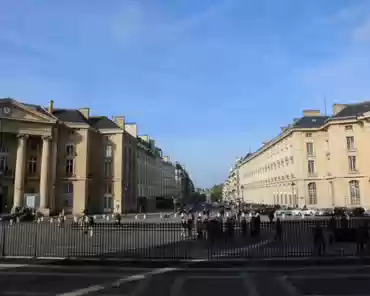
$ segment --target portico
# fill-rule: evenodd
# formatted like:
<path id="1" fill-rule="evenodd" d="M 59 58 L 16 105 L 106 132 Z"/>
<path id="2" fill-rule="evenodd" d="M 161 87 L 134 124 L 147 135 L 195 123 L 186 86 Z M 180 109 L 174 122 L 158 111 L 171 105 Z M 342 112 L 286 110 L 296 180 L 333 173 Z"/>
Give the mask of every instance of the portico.
<path id="1" fill-rule="evenodd" d="M 47 215 L 50 213 L 50 202 L 53 185 L 55 181 L 51 179 L 51 167 L 55 162 L 51 157 L 56 154 L 52 153 L 53 131 L 55 127 L 56 120 L 43 109 L 40 111 L 30 109 L 11 100 L 3 100 L 0 105 L 0 128 L 1 138 L 0 144 L 1 150 L 7 153 L 2 153 L 2 177 L 0 181 L 1 192 L 7 196 L 2 196 L 0 208 L 6 209 L 14 211 L 17 208 L 25 206 L 32 206 L 41 212 Z M 30 193 L 33 194 L 33 205 L 27 204 L 25 196 Z"/>
<path id="2" fill-rule="evenodd" d="M 24 206 L 25 181 L 26 173 L 26 166 L 27 150 L 29 135 L 25 134 L 17 134 L 17 144 L 16 163 L 15 168 L 14 191 L 13 210 L 18 207 Z M 46 214 L 48 213 L 49 183 L 48 177 L 50 173 L 49 171 L 51 162 L 50 155 L 51 155 L 50 151 L 52 138 L 49 136 L 42 136 L 41 165 L 40 175 L 39 180 L 39 201 L 38 210 Z"/>

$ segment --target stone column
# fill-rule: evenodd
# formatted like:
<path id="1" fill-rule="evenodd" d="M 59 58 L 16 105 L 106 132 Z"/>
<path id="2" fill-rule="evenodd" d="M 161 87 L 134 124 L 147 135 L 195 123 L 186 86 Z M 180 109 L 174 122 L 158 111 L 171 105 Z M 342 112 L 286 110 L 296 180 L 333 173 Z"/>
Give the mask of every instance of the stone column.
<path id="1" fill-rule="evenodd" d="M 25 166 L 26 160 L 26 154 L 27 140 L 28 136 L 26 135 L 17 135 L 18 141 L 16 164 L 15 178 L 14 187 L 14 192 L 13 211 L 16 207 L 20 207 L 23 205 L 24 191 Z"/>
<path id="2" fill-rule="evenodd" d="M 39 209 L 42 213 L 43 212 L 45 211 L 47 207 L 48 195 L 48 191 L 49 183 L 48 185 L 49 169 L 50 155 L 51 137 L 43 137 L 42 154 L 41 164 L 40 183 L 40 202 Z"/>

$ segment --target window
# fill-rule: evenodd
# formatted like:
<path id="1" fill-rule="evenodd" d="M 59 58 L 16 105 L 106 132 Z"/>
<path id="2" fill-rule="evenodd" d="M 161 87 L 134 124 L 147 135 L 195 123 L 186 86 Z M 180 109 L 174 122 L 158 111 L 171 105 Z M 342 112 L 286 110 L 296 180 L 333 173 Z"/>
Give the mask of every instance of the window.
<path id="1" fill-rule="evenodd" d="M 294 164 L 294 157 L 292 156 L 290 156 L 290 160 L 291 164 Z"/>
<path id="2" fill-rule="evenodd" d="M 312 137 L 312 133 L 306 133 L 306 137 Z"/>
<path id="3" fill-rule="evenodd" d="M 5 155 L 0 155 L 0 171 L 3 172 L 7 170 L 7 156 Z"/>
<path id="4" fill-rule="evenodd" d="M 348 136 L 347 138 L 346 136 L 347 150 L 353 150 L 355 149 L 354 136 Z"/>
<path id="5" fill-rule="evenodd" d="M 289 204 L 292 205 L 293 205 L 292 196 L 293 195 L 289 194 Z"/>
<path id="6" fill-rule="evenodd" d="M 69 156 L 75 156 L 75 144 L 71 143 L 70 143 L 66 145 L 66 155 Z"/>
<path id="7" fill-rule="evenodd" d="M 352 125 L 346 125 L 345 128 L 346 131 L 353 130 L 353 129 Z"/>
<path id="8" fill-rule="evenodd" d="M 38 142 L 36 140 L 32 139 L 30 142 L 30 148 L 32 151 L 36 151 L 38 147 Z"/>
<path id="9" fill-rule="evenodd" d="M 113 193 L 113 184 L 111 182 L 107 182 L 106 184 L 105 182 L 105 191 L 104 191 L 106 195 L 112 195 Z"/>
<path id="10" fill-rule="evenodd" d="M 285 193 L 284 197 L 286 198 L 284 199 L 285 201 L 286 206 L 288 203 L 287 194 Z"/>
<path id="11" fill-rule="evenodd" d="M 37 161 L 36 157 L 30 157 L 28 161 L 28 173 L 32 175 L 36 173 L 37 169 Z"/>
<path id="12" fill-rule="evenodd" d="M 315 164 L 314 160 L 308 160 L 308 174 L 310 175 L 314 175 L 315 173 Z"/>
<path id="13" fill-rule="evenodd" d="M 69 194 L 73 193 L 73 183 L 69 182 L 70 183 L 64 183 L 63 186 L 63 193 L 65 194 Z"/>
<path id="14" fill-rule="evenodd" d="M 359 181 L 355 180 L 353 180 L 349 182 L 350 199 L 351 205 L 356 205 L 360 204 L 360 194 Z"/>
<path id="15" fill-rule="evenodd" d="M 74 173 L 74 160 L 69 158 L 70 159 L 66 159 L 66 172 L 67 176 L 72 176 Z"/>
<path id="16" fill-rule="evenodd" d="M 112 161 L 108 159 L 106 161 L 105 159 L 104 166 L 104 176 L 107 177 L 111 177 L 112 175 Z"/>
<path id="17" fill-rule="evenodd" d="M 314 154 L 313 143 L 311 142 L 307 142 L 306 145 L 307 155 L 309 156 L 313 156 Z"/>
<path id="18" fill-rule="evenodd" d="M 355 172 L 357 171 L 356 164 L 356 156 L 348 156 L 349 170 L 351 172 Z"/>
<path id="19" fill-rule="evenodd" d="M 109 144 L 105 146 L 105 157 L 110 158 L 112 157 L 112 153 L 113 149 L 112 145 Z"/>
<path id="20" fill-rule="evenodd" d="M 69 208 L 73 207 L 73 183 L 69 182 L 68 183 L 64 183 L 62 188 L 63 196 L 63 205 L 65 208 Z"/>
<path id="21" fill-rule="evenodd" d="M 113 200 L 112 196 L 104 196 L 104 209 L 107 210 L 112 210 L 113 208 Z"/>
<path id="22" fill-rule="evenodd" d="M 312 182 L 308 184 L 308 204 L 312 205 L 317 204 L 317 194 L 316 183 Z"/>

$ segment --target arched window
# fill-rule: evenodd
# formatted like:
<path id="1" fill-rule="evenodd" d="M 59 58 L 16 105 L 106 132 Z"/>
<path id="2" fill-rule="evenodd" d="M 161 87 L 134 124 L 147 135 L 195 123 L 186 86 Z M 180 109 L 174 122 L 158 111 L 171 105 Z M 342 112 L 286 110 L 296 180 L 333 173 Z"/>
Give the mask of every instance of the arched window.
<path id="1" fill-rule="evenodd" d="M 285 204 L 283 202 L 283 194 L 280 194 L 280 205 L 281 205 Z"/>
<path id="2" fill-rule="evenodd" d="M 292 196 L 293 195 L 289 194 L 289 204 L 292 205 L 293 205 Z"/>
<path id="3" fill-rule="evenodd" d="M 288 203 L 287 195 L 286 192 L 284 196 L 285 204 L 286 206 Z"/>
<path id="4" fill-rule="evenodd" d="M 360 192 L 359 181 L 355 180 L 351 180 L 349 183 L 350 201 L 352 205 L 356 205 L 360 204 Z"/>
<path id="5" fill-rule="evenodd" d="M 308 204 L 313 205 L 313 204 L 317 204 L 317 194 L 316 183 L 312 182 L 308 184 Z"/>

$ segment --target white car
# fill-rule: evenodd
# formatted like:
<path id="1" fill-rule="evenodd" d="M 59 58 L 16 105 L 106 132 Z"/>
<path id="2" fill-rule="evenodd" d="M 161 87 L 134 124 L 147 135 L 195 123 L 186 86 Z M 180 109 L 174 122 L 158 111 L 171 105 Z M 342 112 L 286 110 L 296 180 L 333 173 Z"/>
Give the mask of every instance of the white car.
<path id="1" fill-rule="evenodd" d="M 302 210 L 302 213 L 306 216 L 314 216 L 316 214 L 317 210 L 313 209 L 305 209 L 307 210 Z"/>
<path id="2" fill-rule="evenodd" d="M 304 210 L 299 209 L 295 209 L 293 210 L 292 211 L 292 215 L 295 216 L 301 216 L 302 215 L 302 211 Z"/>

